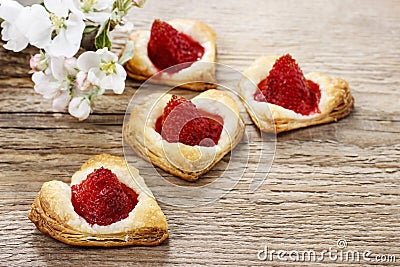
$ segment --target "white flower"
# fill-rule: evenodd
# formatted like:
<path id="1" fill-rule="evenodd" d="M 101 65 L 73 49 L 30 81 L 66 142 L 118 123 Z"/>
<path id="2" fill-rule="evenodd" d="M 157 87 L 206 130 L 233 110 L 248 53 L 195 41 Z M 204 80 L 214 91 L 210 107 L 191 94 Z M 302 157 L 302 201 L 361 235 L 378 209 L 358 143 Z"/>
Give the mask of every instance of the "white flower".
<path id="1" fill-rule="evenodd" d="M 99 24 L 103 24 L 107 20 L 110 18 L 112 10 L 115 0 L 72 0 L 72 4 L 71 8 L 72 12 L 76 13 L 85 19 Z"/>
<path id="2" fill-rule="evenodd" d="M 36 72 L 40 71 L 44 71 L 47 69 L 48 65 L 48 60 L 45 54 L 41 53 L 40 54 L 36 54 L 30 58 L 30 66 L 32 70 Z"/>
<path id="3" fill-rule="evenodd" d="M 77 62 L 76 58 L 54 57 L 49 57 L 49 64 L 51 73 L 56 79 L 61 81 L 66 80 L 68 80 L 70 76 L 75 76 L 78 71 L 77 66 Z"/>
<path id="4" fill-rule="evenodd" d="M 80 120 L 85 120 L 90 115 L 91 109 L 89 100 L 87 98 L 83 97 L 79 96 L 81 97 L 74 97 L 69 104 L 68 109 L 69 113 Z"/>
<path id="5" fill-rule="evenodd" d="M 77 59 L 74 57 L 70 58 L 66 58 L 64 61 L 63 65 L 65 69 L 65 70 L 68 74 L 69 75 L 73 76 L 77 74 L 78 72 L 77 63 Z"/>
<path id="6" fill-rule="evenodd" d="M 93 84 L 88 81 L 87 77 L 88 77 L 86 72 L 82 71 L 80 71 L 76 76 L 76 88 L 80 91 L 84 92 L 85 91 L 89 91 L 93 86 Z"/>
<path id="7" fill-rule="evenodd" d="M 1 33 L 3 40 L 7 42 L 4 46 L 4 48 L 17 52 L 22 50 L 27 47 L 29 41 L 26 34 L 27 27 L 21 24 L 21 20 L 23 20 L 27 9 L 22 6 L 18 2 L 9 0 L 0 0 L 0 17 L 4 20 L 1 25 L 3 29 Z"/>
<path id="8" fill-rule="evenodd" d="M 42 48 L 52 56 L 63 56 L 70 58 L 78 52 L 81 42 L 83 31 L 85 27 L 85 23 L 79 15 L 69 12 L 69 8 L 71 5 L 71 0 L 45 0 L 44 3 L 47 10 L 42 5 L 33 5 L 29 16 L 23 21 L 30 25 L 27 35 L 30 43 L 38 48 Z"/>
<path id="9" fill-rule="evenodd" d="M 40 94 L 46 99 L 51 99 L 55 97 L 58 93 L 61 87 L 60 83 L 61 82 L 54 78 L 55 77 L 51 74 L 46 74 L 42 72 L 35 72 L 32 76 L 32 81 L 35 83 L 34 88 L 35 91 Z"/>
<path id="10" fill-rule="evenodd" d="M 35 83 L 34 90 L 38 93 L 42 94 L 45 99 L 52 99 L 52 106 L 54 111 L 60 112 L 64 111 L 68 108 L 69 113 L 73 116 L 81 120 L 86 119 L 89 115 L 91 110 L 90 105 L 89 98 L 92 97 L 90 91 L 89 93 L 78 90 L 78 89 L 82 89 L 77 86 L 78 80 L 80 81 L 79 75 L 83 72 L 78 72 L 77 63 L 77 58 L 50 57 L 46 54 L 44 54 L 48 62 L 48 67 L 43 71 L 38 71 L 33 74 L 32 79 Z M 71 99 L 71 95 L 75 95 L 75 97 Z M 87 76 L 84 72 L 83 74 Z"/>
<path id="11" fill-rule="evenodd" d="M 126 72 L 124 68 L 119 64 L 117 63 L 118 57 L 114 53 L 110 52 L 107 48 L 103 48 L 96 51 L 97 52 L 89 51 L 84 53 L 80 55 L 77 61 L 77 65 L 80 70 L 88 73 L 87 80 L 94 85 L 98 86 L 100 89 L 100 94 L 107 89 L 112 89 L 114 93 L 121 94 L 124 90 L 125 86 Z"/>
<path id="12" fill-rule="evenodd" d="M 49 53 L 55 56 L 60 56 L 71 57 L 75 55 L 78 51 L 80 47 L 83 33 L 85 26 L 85 24 L 79 16 L 75 14 L 71 13 L 68 18 L 64 23 L 64 27 L 60 29 L 59 33 L 57 35 L 51 42 L 47 48 L 45 48 Z"/>
<path id="13" fill-rule="evenodd" d="M 26 32 L 26 36 L 29 40 L 30 44 L 35 46 L 39 48 L 43 48 L 50 42 L 52 35 L 51 22 L 49 17 L 50 15 L 43 6 L 35 4 L 30 7 L 29 11 L 24 18 L 21 18 L 20 21 L 22 23 L 28 28 Z"/>
<path id="14" fill-rule="evenodd" d="M 44 0 L 44 4 L 47 9 L 48 10 L 53 14 L 61 18 L 65 18 L 68 16 L 70 7 L 72 6 L 71 0 Z"/>
<path id="15" fill-rule="evenodd" d="M 66 110 L 70 101 L 71 97 L 69 91 L 67 90 L 63 91 L 59 91 L 58 95 L 54 98 L 53 97 L 52 107 L 54 111 L 58 112 L 62 112 Z"/>
<path id="16" fill-rule="evenodd" d="M 66 59 L 63 57 L 48 57 L 49 66 L 44 72 L 42 71 L 36 72 L 32 75 L 32 79 L 35 84 L 33 89 L 38 93 L 42 94 L 45 99 L 51 99 L 59 95 L 60 91 L 69 91 L 71 83 L 71 76 L 75 75 L 77 71 L 76 66 L 76 60 L 70 59 Z"/>

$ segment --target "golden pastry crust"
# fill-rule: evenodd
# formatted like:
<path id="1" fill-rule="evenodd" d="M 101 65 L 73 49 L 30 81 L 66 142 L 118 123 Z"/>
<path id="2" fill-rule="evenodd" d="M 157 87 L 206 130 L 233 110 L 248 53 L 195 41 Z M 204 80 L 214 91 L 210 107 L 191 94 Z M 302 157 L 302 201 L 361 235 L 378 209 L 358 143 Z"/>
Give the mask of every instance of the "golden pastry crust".
<path id="1" fill-rule="evenodd" d="M 119 180 L 131 188 L 139 195 L 138 199 L 138 203 L 125 219 L 107 226 L 90 225 L 74 211 L 71 201 L 71 193 L 70 186 L 60 181 L 52 181 L 44 183 L 38 195 L 35 199 L 28 217 L 37 227 L 42 232 L 66 244 L 82 246 L 94 246 L 111 247 L 116 246 L 139 245 L 150 246 L 159 244 L 168 237 L 168 225 L 165 216 L 158 205 L 154 198 L 136 169 L 127 165 L 125 161 L 121 158 L 105 154 L 101 154 L 87 161 L 73 176 L 71 180 L 71 185 L 78 184 L 83 180 L 95 169 L 102 167 L 108 168 L 115 173 Z"/>
<path id="2" fill-rule="evenodd" d="M 348 115 L 352 110 L 354 103 L 354 99 L 350 92 L 350 88 L 348 84 L 344 79 L 338 78 L 331 78 L 317 72 L 313 72 L 305 75 L 306 79 L 311 80 L 319 85 L 321 92 L 321 98 L 319 104 L 320 113 L 305 116 L 277 105 L 264 102 L 259 102 L 254 100 L 254 94 L 257 89 L 257 84 L 268 76 L 270 70 L 275 62 L 279 57 L 275 56 L 269 56 L 257 59 L 249 68 L 244 71 L 243 77 L 239 83 L 239 91 L 246 109 L 253 121 L 262 131 L 278 133 L 308 126 L 336 121 Z"/>
<path id="3" fill-rule="evenodd" d="M 165 84 L 198 91 L 202 91 L 216 87 L 215 72 L 215 68 L 214 64 L 207 64 L 203 62 L 210 62 L 214 63 L 216 60 L 216 34 L 210 27 L 201 21 L 182 19 L 175 19 L 167 22 L 179 31 L 184 33 L 190 36 L 201 44 L 205 48 L 205 52 L 202 58 L 198 61 L 193 63 L 191 66 L 173 74 L 163 73 L 149 80 L 153 83 Z M 126 63 L 125 66 L 128 75 L 132 78 L 140 81 L 144 81 L 151 77 L 159 72 L 148 57 L 147 50 L 147 46 L 150 36 L 150 31 L 136 31 L 129 37 L 134 43 L 134 57 Z"/>
<path id="4" fill-rule="evenodd" d="M 180 143 L 170 143 L 162 139 L 161 135 L 155 131 L 155 126 L 156 120 L 162 115 L 166 105 L 173 96 L 169 94 L 161 95 L 151 95 L 140 104 L 135 106 L 131 111 L 129 122 L 124 125 L 123 133 L 126 142 L 138 155 L 155 165 L 168 172 L 187 181 L 195 181 L 202 175 L 208 171 L 217 163 L 239 143 L 243 136 L 245 127 L 242 118 L 240 117 L 238 105 L 234 99 L 226 93 L 218 90 L 209 90 L 200 94 L 191 100 L 198 108 L 220 116 L 224 119 L 224 127 L 217 145 L 213 147 L 191 146 Z"/>

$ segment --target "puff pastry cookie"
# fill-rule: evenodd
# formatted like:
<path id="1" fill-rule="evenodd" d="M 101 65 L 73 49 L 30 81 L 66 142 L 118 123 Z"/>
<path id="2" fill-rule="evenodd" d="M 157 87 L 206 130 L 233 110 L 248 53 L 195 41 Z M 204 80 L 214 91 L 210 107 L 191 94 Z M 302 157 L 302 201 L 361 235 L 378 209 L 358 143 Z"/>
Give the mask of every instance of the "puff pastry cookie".
<path id="1" fill-rule="evenodd" d="M 215 64 L 209 64 L 216 61 L 216 34 L 209 26 L 202 22 L 196 20 L 180 19 L 174 19 L 166 23 L 156 20 L 153 24 L 152 31 L 136 31 L 128 38 L 134 41 L 134 57 L 126 63 L 125 67 L 129 76 L 135 79 L 142 81 L 146 80 L 159 72 L 169 66 L 168 64 L 175 65 L 172 60 L 164 62 L 169 59 L 179 57 L 178 62 L 185 62 L 185 60 L 195 61 L 187 67 L 175 72 L 162 72 L 152 78 L 151 82 L 176 86 L 193 90 L 200 91 L 212 88 L 216 88 L 215 81 Z M 149 44 L 152 37 L 157 41 L 151 43 L 152 47 L 159 45 L 163 49 L 167 49 L 166 46 L 177 46 L 170 51 L 164 52 L 168 55 L 160 55 L 150 49 Z M 163 28 L 158 32 L 170 34 L 178 34 L 182 33 L 187 36 L 183 36 L 184 41 L 178 41 L 183 38 L 164 36 L 159 36 L 153 37 L 155 30 L 156 27 L 167 27 L 167 29 Z M 190 53 L 203 52 L 201 56 L 195 60 L 191 60 Z M 152 63 L 151 57 L 155 59 L 160 58 L 165 61 L 158 64 L 162 67 L 157 67 L 154 61 Z M 186 50 L 195 45 L 199 48 L 195 51 L 191 51 L 187 52 Z M 178 49 L 184 49 L 185 52 L 180 53 Z M 168 41 L 170 44 L 163 44 Z M 185 42 L 183 45 L 179 42 Z"/>
<path id="2" fill-rule="evenodd" d="M 166 140 L 161 133 L 156 131 L 157 124 L 159 120 L 163 115 L 168 105 L 174 98 L 171 94 L 167 94 L 160 96 L 151 95 L 140 104 L 135 106 L 131 111 L 129 122 L 125 124 L 123 130 L 125 140 L 136 153 L 153 164 L 174 175 L 188 181 L 193 181 L 198 179 L 202 175 L 208 171 L 238 144 L 242 138 L 244 133 L 244 124 L 240 115 L 238 106 L 235 100 L 225 92 L 214 90 L 208 90 L 191 99 L 190 105 L 195 105 L 197 109 L 205 111 L 222 119 L 223 126 L 216 144 L 210 145 L 199 143 L 199 145 L 191 145 L 185 144 L 180 141 L 170 142 Z M 197 135 L 192 133 L 189 137 L 189 139 Z M 186 112 L 177 112 L 181 114 Z M 166 118 L 169 119 L 170 115 Z"/>
<path id="3" fill-rule="evenodd" d="M 257 59 L 249 68 L 244 71 L 243 76 L 239 83 L 239 93 L 248 112 L 254 122 L 262 131 L 278 133 L 308 126 L 336 121 L 348 115 L 351 111 L 354 103 L 354 99 L 350 92 L 349 84 L 344 79 L 328 77 L 318 72 L 313 72 L 305 75 L 305 82 L 315 89 L 319 87 L 315 110 L 306 114 L 269 102 L 264 98 L 266 93 L 261 93 L 260 88 L 262 82 L 266 82 L 270 76 L 276 62 L 284 57 L 291 57 L 289 54 L 281 57 L 275 56 L 268 56 Z M 291 97 L 286 95 L 275 96 L 275 98 L 281 97 L 281 101 Z M 286 70 L 286 75 L 293 72 L 290 70 Z M 298 103 L 305 102 L 301 99 L 298 99 Z M 302 73 L 299 67 L 297 73 Z M 298 79 L 296 78 L 295 83 L 299 83 Z M 298 66 L 293 59 L 294 65 Z M 260 95 L 264 99 L 260 100 Z"/>
<path id="4" fill-rule="evenodd" d="M 37 227 L 40 231 L 66 244 L 82 246 L 101 246 L 105 247 L 135 245 L 142 245 L 149 246 L 159 244 L 168 237 L 168 225 L 165 217 L 137 169 L 128 166 L 124 159 L 106 154 L 102 154 L 88 160 L 72 177 L 71 182 L 71 186 L 60 181 L 52 181 L 44 183 L 38 195 L 35 199 L 30 211 L 29 218 Z M 91 224 L 84 218 L 75 211 L 76 206 L 72 204 L 72 192 L 71 187 L 81 184 L 82 181 L 86 181 L 88 176 L 96 170 L 105 168 L 111 170 L 116 176 L 120 183 L 134 191 L 137 195 L 137 202 L 133 209 L 129 213 L 126 218 L 107 225 Z"/>

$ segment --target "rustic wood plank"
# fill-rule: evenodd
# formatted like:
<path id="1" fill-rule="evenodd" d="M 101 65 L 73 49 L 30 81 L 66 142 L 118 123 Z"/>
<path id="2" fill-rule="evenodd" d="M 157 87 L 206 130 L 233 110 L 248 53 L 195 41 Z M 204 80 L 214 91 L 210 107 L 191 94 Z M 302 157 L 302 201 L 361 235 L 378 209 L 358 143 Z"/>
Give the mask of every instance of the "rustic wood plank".
<path id="1" fill-rule="evenodd" d="M 292 53 L 299 62 L 304 72 L 318 71 L 348 79 L 356 100 L 355 110 L 350 116 L 340 122 L 303 129 L 278 135 L 274 161 L 271 169 L 257 170 L 259 175 L 269 175 L 261 187 L 253 193 L 249 192 L 252 171 L 256 171 L 256 161 L 250 161 L 249 170 L 234 188 L 218 201 L 209 205 L 192 208 L 179 208 L 160 203 L 168 219 L 171 237 L 159 247 L 132 247 L 113 249 L 76 248 L 62 244 L 39 233 L 27 218 L 30 206 L 43 182 L 56 179 L 68 182 L 72 173 L 90 156 L 103 152 L 123 156 L 121 127 L 127 105 L 140 84 L 128 79 L 125 92 L 121 95 L 107 94 L 98 99 L 94 112 L 86 122 L 79 122 L 66 114 L 52 112 L 50 103 L 34 92 L 28 71 L 29 56 L 37 51 L 30 47 L 19 54 L 0 49 L 0 266 L 51 266 L 68 265 L 81 266 L 160 265 L 200 265 L 253 266 L 322 265 L 326 266 L 381 265 L 377 262 L 350 262 L 326 259 L 322 262 L 257 261 L 257 252 L 266 245 L 269 249 L 304 250 L 313 249 L 319 252 L 325 249 L 336 248 L 336 241 L 341 238 L 348 240 L 348 249 L 361 251 L 369 250 L 374 254 L 395 254 L 400 264 L 400 167 L 400 122 L 399 118 L 400 78 L 397 74 L 400 66 L 400 5 L 394 0 L 373 1 L 369 0 L 336 1 L 314 0 L 301 3 L 289 0 L 281 1 L 248 1 L 244 4 L 224 0 L 216 2 L 200 2 L 176 0 L 165 3 L 149 0 L 144 9 L 132 11 L 129 17 L 138 29 L 148 29 L 154 18 L 169 19 L 177 17 L 197 18 L 210 24 L 218 34 L 218 62 L 242 70 L 260 55 Z M 256 139 L 257 131 L 242 107 L 253 153 L 259 153 L 260 140 Z M 197 184 L 205 184 L 217 177 L 229 160 L 228 156 Z M 116 52 L 122 47 L 126 35 L 116 32 L 114 36 Z M 138 165 L 146 178 L 150 171 L 149 165 Z M 177 93 L 190 97 L 196 93 L 181 90 Z M 175 194 L 169 188 L 164 194 Z"/>

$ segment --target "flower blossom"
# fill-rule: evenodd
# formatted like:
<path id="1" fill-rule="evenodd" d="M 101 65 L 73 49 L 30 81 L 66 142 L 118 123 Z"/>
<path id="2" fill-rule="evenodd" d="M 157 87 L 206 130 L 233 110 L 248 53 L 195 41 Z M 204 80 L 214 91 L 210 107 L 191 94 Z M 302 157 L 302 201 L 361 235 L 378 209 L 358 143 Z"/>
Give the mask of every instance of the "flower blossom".
<path id="1" fill-rule="evenodd" d="M 107 89 L 112 89 L 114 93 L 121 94 L 124 90 L 125 86 L 126 72 L 124 68 L 119 64 L 117 63 L 118 57 L 114 53 L 110 52 L 107 48 L 103 48 L 96 51 L 97 52 L 90 51 L 86 52 L 79 56 L 77 63 L 78 68 L 82 71 L 87 72 L 87 81 L 94 85 L 98 86 L 100 89 L 100 95 Z"/>
<path id="2" fill-rule="evenodd" d="M 123 67 L 117 63 L 118 57 L 113 53 L 104 48 L 96 51 L 97 52 L 90 51 L 83 53 L 78 59 L 74 58 L 56 57 L 43 53 L 35 55 L 31 58 L 31 66 L 34 73 L 31 77 L 35 84 L 33 89 L 47 99 L 52 99 L 53 111 L 64 111 L 68 108 L 69 113 L 80 120 L 86 119 L 90 114 L 92 101 L 98 96 L 104 93 L 105 89 L 110 89 L 119 94 L 123 92 L 125 85 L 126 73 Z"/>
<path id="3" fill-rule="evenodd" d="M 76 82 L 75 82 L 77 90 L 81 91 L 82 92 L 86 92 L 93 88 L 94 85 L 89 81 L 87 77 L 88 77 L 87 73 L 83 71 L 79 71 L 76 77 Z"/>
<path id="4" fill-rule="evenodd" d="M 26 33 L 30 43 L 35 46 L 43 49 L 51 55 L 56 57 L 63 56 L 69 58 L 75 55 L 78 51 L 80 46 L 83 33 L 85 27 L 85 23 L 82 18 L 78 15 L 69 11 L 69 7 L 71 6 L 71 0 L 45 0 L 44 3 L 45 7 L 38 5 L 33 5 L 34 10 L 27 19 L 31 25 L 30 30 Z"/>
<path id="5" fill-rule="evenodd" d="M 28 8 L 24 8 L 22 5 L 15 1 L 7 0 L 0 0 L 0 17 L 4 20 L 1 25 L 2 29 L 1 35 L 3 40 L 7 42 L 4 46 L 6 49 L 18 52 L 26 48 L 29 42 L 28 38 L 26 37 L 26 33 L 27 27 L 20 22 L 26 14 Z"/>
<path id="6" fill-rule="evenodd" d="M 41 54 L 36 54 L 30 58 L 30 62 L 29 63 L 32 70 L 32 71 L 36 72 L 40 71 L 44 71 L 47 69 L 48 65 L 48 59 L 44 53 L 39 53 Z"/>
<path id="7" fill-rule="evenodd" d="M 59 91 L 58 93 L 53 99 L 52 103 L 52 107 L 55 112 L 64 112 L 67 108 L 71 99 L 71 96 L 69 91 L 67 90 L 63 91 Z"/>
<path id="8" fill-rule="evenodd" d="M 102 24 L 110 18 L 112 10 L 115 0 L 72 0 L 71 11 L 78 14 L 86 20 L 91 21 L 95 23 Z"/>
<path id="9" fill-rule="evenodd" d="M 32 79 L 35 84 L 34 89 L 37 93 L 42 94 L 44 98 L 49 99 L 53 99 L 55 108 L 58 111 L 62 110 L 66 108 L 66 103 L 62 109 L 61 103 L 64 103 L 66 98 L 67 98 L 65 92 L 69 93 L 71 88 L 71 84 L 77 72 L 76 65 L 76 59 L 66 59 L 63 57 L 49 57 L 48 60 L 48 67 L 44 70 L 35 72 L 32 76 Z M 62 98 L 59 97 L 62 95 Z"/>
<path id="10" fill-rule="evenodd" d="M 73 97 L 68 106 L 68 110 L 71 115 L 79 119 L 80 120 L 85 120 L 90 115 L 91 109 L 90 103 L 88 99 L 86 97 L 80 96 L 78 97 Z"/>
<path id="11" fill-rule="evenodd" d="M 109 31 L 116 28 L 130 32 L 133 28 L 133 24 L 123 18 L 132 7 L 140 7 L 144 4 L 145 0 L 43 0 L 43 3 L 24 7 L 15 0 L 0 0 L 1 37 L 5 41 L 4 48 L 17 52 L 23 50 L 29 44 L 41 49 L 40 53 L 32 56 L 29 61 L 35 91 L 40 94 L 46 99 L 51 99 L 53 110 L 59 112 L 67 111 L 73 116 L 81 120 L 87 119 L 91 112 L 91 107 L 96 97 L 103 94 L 105 90 L 110 89 L 119 94 L 123 93 L 125 86 L 126 72 L 122 65 L 133 53 L 133 43 L 128 50 L 128 42 L 124 53 L 118 62 L 118 56 L 108 50 L 112 45 L 108 35 Z M 89 51 L 82 54 L 78 58 L 74 57 L 79 50 L 84 32 L 89 33 L 97 30 L 97 36 L 105 36 L 107 40 L 101 42 L 102 38 L 94 39 L 96 47 L 106 47 L 95 51 Z"/>

